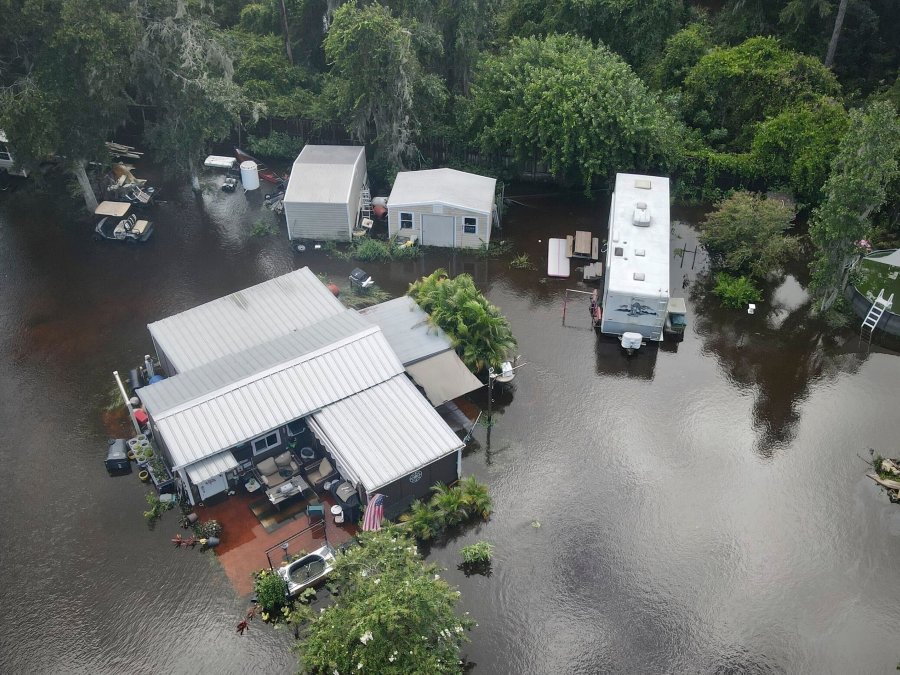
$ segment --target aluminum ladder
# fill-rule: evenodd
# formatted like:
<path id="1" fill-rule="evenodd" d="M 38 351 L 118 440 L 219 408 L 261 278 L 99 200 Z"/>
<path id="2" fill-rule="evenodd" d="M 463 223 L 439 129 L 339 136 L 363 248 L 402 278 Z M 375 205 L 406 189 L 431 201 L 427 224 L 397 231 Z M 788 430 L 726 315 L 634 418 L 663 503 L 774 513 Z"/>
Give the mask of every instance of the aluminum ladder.
<path id="1" fill-rule="evenodd" d="M 872 337 L 884 312 L 890 309 L 892 305 L 894 296 L 893 292 L 889 298 L 884 298 L 884 289 L 881 289 L 878 296 L 872 304 L 861 326 L 860 333 L 860 340 L 867 339 L 868 348 L 870 348 Z"/>
<path id="2" fill-rule="evenodd" d="M 360 197 L 361 206 L 360 207 L 361 215 L 363 219 L 372 219 L 372 207 L 371 192 L 368 185 L 364 185 L 361 190 Z"/>

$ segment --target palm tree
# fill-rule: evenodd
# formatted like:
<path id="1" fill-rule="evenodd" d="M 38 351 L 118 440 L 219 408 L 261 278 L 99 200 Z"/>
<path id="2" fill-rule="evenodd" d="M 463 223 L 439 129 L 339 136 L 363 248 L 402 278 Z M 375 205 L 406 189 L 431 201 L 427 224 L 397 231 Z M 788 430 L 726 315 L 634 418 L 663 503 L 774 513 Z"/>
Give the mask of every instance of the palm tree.
<path id="1" fill-rule="evenodd" d="M 465 364 L 474 372 L 480 372 L 490 367 L 499 368 L 515 348 L 517 344 L 507 320 L 494 305 L 490 304 L 477 288 L 470 275 L 462 274 L 452 279 L 447 276 L 445 270 L 440 269 L 410 285 L 409 294 L 430 317 L 431 323 L 443 329 L 450 338 Z"/>

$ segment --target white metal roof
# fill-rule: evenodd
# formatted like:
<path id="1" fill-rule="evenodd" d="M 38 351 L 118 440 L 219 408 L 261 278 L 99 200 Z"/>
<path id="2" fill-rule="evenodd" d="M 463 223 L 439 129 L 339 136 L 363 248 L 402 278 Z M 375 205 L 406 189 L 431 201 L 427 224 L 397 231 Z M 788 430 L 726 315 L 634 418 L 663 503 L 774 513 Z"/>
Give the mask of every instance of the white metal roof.
<path id="1" fill-rule="evenodd" d="M 371 492 L 411 473 L 463 447 L 463 443 L 434 409 L 418 392 L 405 375 L 400 375 L 325 408 L 314 415 L 315 427 L 326 436 L 326 444 L 333 448 L 339 459 L 362 483 L 367 492 Z"/>
<path id="2" fill-rule="evenodd" d="M 187 467 L 186 470 L 191 480 L 195 485 L 226 472 L 237 468 L 238 463 L 231 452 L 226 450 L 199 461 Z"/>
<path id="3" fill-rule="evenodd" d="M 459 171 L 452 169 L 445 168 L 419 171 L 399 172 L 396 178 L 388 202 L 388 208 L 434 204 L 441 204 L 471 210 L 490 216 L 493 212 L 496 183 L 496 179 Z"/>
<path id="4" fill-rule="evenodd" d="M 222 387 L 152 416 L 156 428 L 163 438 L 176 468 L 189 465 L 246 442 L 286 423 L 365 390 L 403 372 L 403 367 L 378 328 L 373 326 L 357 334 Z"/>
<path id="5" fill-rule="evenodd" d="M 312 325 L 234 354 L 229 355 L 139 389 L 138 394 L 145 409 L 154 417 L 161 416 L 172 409 L 262 372 L 328 346 L 341 340 L 365 331 L 372 326 L 355 311 L 347 309 L 343 313 L 334 315 Z"/>
<path id="6" fill-rule="evenodd" d="M 150 324 L 148 328 L 156 344 L 179 373 L 192 369 L 230 354 L 234 354 L 311 325 L 325 318 L 344 312 L 345 308 L 307 267 L 281 276 Z"/>
<path id="7" fill-rule="evenodd" d="M 358 196 L 354 197 L 350 195 L 355 167 L 361 161 L 365 162 L 365 148 L 360 146 L 306 145 L 294 162 L 284 199 L 287 203 L 347 204 L 358 200 Z"/>
<path id="8" fill-rule="evenodd" d="M 670 227 L 669 178 L 628 174 L 617 174 L 611 209 L 609 226 L 607 284 L 611 292 L 641 295 L 655 295 L 662 291 L 669 293 Z M 636 205 L 641 202 L 646 205 L 650 215 L 650 225 L 646 227 L 634 225 Z M 615 255 L 615 248 L 621 248 L 623 252 L 621 258 Z M 643 275 L 643 280 L 635 279 L 636 275 Z"/>
<path id="9" fill-rule="evenodd" d="M 360 310 L 360 314 L 373 323 L 380 326 L 386 338 L 402 363 L 406 366 L 452 348 L 451 342 L 442 329 L 429 323 L 429 317 L 410 296 L 403 296 Z"/>

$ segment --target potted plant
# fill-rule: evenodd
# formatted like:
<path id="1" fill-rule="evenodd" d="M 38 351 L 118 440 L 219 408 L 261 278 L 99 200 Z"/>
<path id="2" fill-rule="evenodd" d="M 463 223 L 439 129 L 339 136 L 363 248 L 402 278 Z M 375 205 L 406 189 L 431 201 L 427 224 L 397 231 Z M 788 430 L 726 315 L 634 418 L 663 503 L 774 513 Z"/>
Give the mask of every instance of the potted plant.
<path id="1" fill-rule="evenodd" d="M 150 479 L 150 473 L 145 469 L 139 472 L 139 477 L 141 481 L 147 483 Z"/>

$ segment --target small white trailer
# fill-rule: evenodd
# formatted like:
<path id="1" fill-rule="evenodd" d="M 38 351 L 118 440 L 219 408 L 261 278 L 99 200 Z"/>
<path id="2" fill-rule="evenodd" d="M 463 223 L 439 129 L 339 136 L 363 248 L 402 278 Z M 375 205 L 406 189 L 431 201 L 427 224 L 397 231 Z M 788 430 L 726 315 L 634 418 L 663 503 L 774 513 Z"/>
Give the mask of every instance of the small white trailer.
<path id="1" fill-rule="evenodd" d="M 669 178 L 628 174 L 617 174 L 615 188 L 611 201 L 608 242 L 600 329 L 602 333 L 619 336 L 624 347 L 632 351 L 644 340 L 662 341 L 670 290 L 669 266 L 670 254 L 670 223 Z"/>

